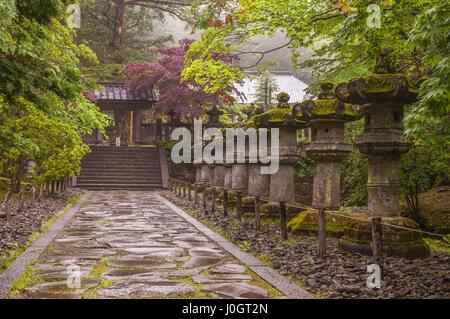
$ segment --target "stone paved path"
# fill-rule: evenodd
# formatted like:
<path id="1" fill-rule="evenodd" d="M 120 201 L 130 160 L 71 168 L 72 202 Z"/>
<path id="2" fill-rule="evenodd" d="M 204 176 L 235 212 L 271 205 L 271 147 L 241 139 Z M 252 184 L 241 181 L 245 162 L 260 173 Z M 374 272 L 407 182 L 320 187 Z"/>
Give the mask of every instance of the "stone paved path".
<path id="1" fill-rule="evenodd" d="M 41 256 L 33 268 L 33 274 L 26 288 L 19 291 L 16 297 L 21 298 L 221 298 L 254 298 L 283 297 L 281 293 L 272 288 L 260 278 L 240 264 L 238 260 L 222 250 L 194 227 L 162 202 L 151 192 L 108 191 L 110 192 L 90 192 L 85 202 L 67 225 Z M 79 288 L 69 288 L 67 283 L 77 284 L 76 280 L 67 280 L 69 274 L 76 275 L 77 271 L 81 271 L 81 282 Z"/>

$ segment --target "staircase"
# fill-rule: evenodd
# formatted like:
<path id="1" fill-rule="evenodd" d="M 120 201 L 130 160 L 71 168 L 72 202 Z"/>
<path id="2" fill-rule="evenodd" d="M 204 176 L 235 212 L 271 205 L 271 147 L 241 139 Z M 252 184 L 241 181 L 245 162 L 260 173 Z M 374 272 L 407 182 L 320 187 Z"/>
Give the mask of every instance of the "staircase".
<path id="1" fill-rule="evenodd" d="M 119 147 L 97 146 L 92 148 L 92 152 L 88 154 L 82 159 L 81 168 L 81 173 L 77 180 L 77 187 L 93 190 L 150 190 L 162 187 L 162 182 L 160 162 L 158 149 L 154 147 Z"/>

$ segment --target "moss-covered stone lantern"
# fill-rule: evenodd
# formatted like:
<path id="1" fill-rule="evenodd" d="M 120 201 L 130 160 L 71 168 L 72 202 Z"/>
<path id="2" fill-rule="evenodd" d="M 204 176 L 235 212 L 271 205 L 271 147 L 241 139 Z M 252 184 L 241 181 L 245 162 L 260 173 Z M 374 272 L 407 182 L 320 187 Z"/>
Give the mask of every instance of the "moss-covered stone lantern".
<path id="1" fill-rule="evenodd" d="M 256 128 L 279 128 L 279 143 L 278 154 L 271 154 L 273 158 L 278 156 L 280 165 L 278 171 L 270 176 L 270 183 L 269 198 L 271 201 L 278 202 L 280 206 L 280 228 L 282 240 L 287 238 L 286 203 L 294 199 L 294 166 L 297 160 L 297 130 L 307 127 L 308 123 L 303 118 L 302 114 L 293 115 L 292 109 L 288 103 L 290 98 L 287 93 L 281 92 L 277 98 L 279 102 L 277 107 L 254 117 L 253 122 Z M 271 141 L 272 145 L 275 141 Z"/>
<path id="2" fill-rule="evenodd" d="M 352 150 L 352 145 L 348 144 L 344 142 L 344 131 L 346 122 L 353 121 L 358 118 L 356 108 L 351 105 L 343 103 L 335 98 L 333 90 L 333 83 L 326 81 L 321 84 L 322 91 L 318 96 L 318 100 L 312 100 L 296 105 L 293 110 L 294 116 L 299 113 L 303 115 L 304 119 L 309 121 L 311 128 L 311 142 L 305 149 L 308 154 L 315 162 L 315 169 L 313 187 L 313 198 L 312 207 L 318 209 L 340 209 L 340 163 Z"/>
<path id="3" fill-rule="evenodd" d="M 325 241 L 326 235 L 326 221 L 325 210 L 338 210 L 341 204 L 340 195 L 341 191 L 340 184 L 341 169 L 340 163 L 352 150 L 352 145 L 348 144 L 344 142 L 344 131 L 346 122 L 356 120 L 358 116 L 354 107 L 348 104 L 343 103 L 336 99 L 333 90 L 334 86 L 332 82 L 324 81 L 321 85 L 322 90 L 317 100 L 310 100 L 294 106 L 293 112 L 294 116 L 301 114 L 305 120 L 309 121 L 311 128 L 311 142 L 307 145 L 305 149 L 307 153 L 315 162 L 315 168 L 313 184 L 313 199 L 312 206 L 319 211 L 318 222 L 319 220 L 319 255 L 323 256 L 325 253 L 326 245 Z"/>
<path id="4" fill-rule="evenodd" d="M 402 74 L 396 74 L 390 65 L 388 53 L 386 49 L 378 59 L 375 71 L 372 75 L 353 79 L 347 83 L 339 85 L 336 89 L 336 97 L 344 103 L 359 104 L 364 106 L 364 133 L 356 137 L 356 145 L 361 153 L 367 155 L 369 162 L 369 174 L 367 186 L 368 192 L 368 208 L 370 217 L 382 218 L 382 235 L 383 249 L 387 254 L 409 258 L 423 257 L 429 255 L 429 250 L 420 233 L 404 229 L 407 228 L 418 229 L 419 227 L 414 221 L 400 216 L 399 204 L 400 182 L 400 156 L 408 151 L 409 143 L 404 139 L 402 122 L 405 104 L 415 103 L 418 94 L 418 90 L 408 77 Z M 362 222 L 353 222 L 345 229 L 344 234 L 339 243 L 339 247 L 348 251 L 368 254 L 372 253 L 371 244 L 371 224 Z M 393 225 L 393 227 L 386 226 L 386 224 Z"/>

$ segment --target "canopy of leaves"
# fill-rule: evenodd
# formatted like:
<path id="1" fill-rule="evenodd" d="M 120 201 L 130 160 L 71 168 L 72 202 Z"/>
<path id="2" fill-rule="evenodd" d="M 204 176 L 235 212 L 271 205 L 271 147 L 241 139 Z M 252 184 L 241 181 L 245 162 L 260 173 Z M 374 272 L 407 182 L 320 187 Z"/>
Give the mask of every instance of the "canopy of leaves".
<path id="1" fill-rule="evenodd" d="M 421 154 L 433 154 L 432 159 L 428 162 L 433 172 L 426 172 L 431 177 L 437 169 L 445 174 L 449 174 L 450 135 L 448 130 L 450 111 L 450 6 L 448 1 L 432 0 L 382 0 L 378 1 L 366 0 L 339 0 L 335 1 L 323 0 L 312 1 L 306 0 L 225 0 L 223 1 L 211 1 L 206 5 L 199 3 L 193 9 L 197 18 L 196 28 L 205 30 L 199 40 L 191 46 L 186 63 L 185 79 L 199 80 L 195 77 L 197 70 L 206 70 L 215 54 L 239 52 L 257 35 L 272 35 L 278 31 L 284 32 L 288 42 L 285 44 L 293 50 L 294 65 L 298 59 L 296 51 L 299 47 L 308 47 L 314 54 L 314 58 L 299 66 L 312 67 L 315 71 L 316 82 L 312 87 L 313 92 L 322 80 L 330 80 L 337 84 L 358 76 L 364 76 L 373 71 L 376 58 L 384 48 L 390 49 L 392 61 L 398 71 L 407 74 L 420 88 L 419 102 L 408 107 L 405 122 L 406 133 L 414 144 L 424 146 L 425 151 L 421 150 Z M 353 164 L 364 170 L 361 160 L 355 157 L 348 164 L 349 170 Z M 219 81 L 210 83 L 211 87 L 218 88 L 223 84 Z M 359 182 L 365 178 L 361 174 L 353 177 Z M 239 71 L 228 68 L 228 72 L 238 75 Z M 374 17 L 379 19 L 380 24 L 374 23 Z M 374 4 L 378 6 L 375 11 L 371 10 Z M 356 198 L 350 202 L 359 202 Z M 348 180 L 355 185 L 359 183 Z"/>
<path id="2" fill-rule="evenodd" d="M 88 150 L 82 141 L 82 134 L 88 134 L 97 128 L 102 129 L 106 123 L 105 117 L 96 106 L 85 99 L 82 92 L 93 86 L 83 82 L 79 66 L 81 59 L 96 62 L 95 54 L 86 46 L 74 44 L 72 32 L 61 24 L 68 4 L 73 1 L 47 0 L 30 0 L 26 1 L 3 1 L 0 7 L 0 69 L 0 142 L 0 174 L 6 174 L 15 180 L 20 180 L 24 167 L 29 160 L 34 161 L 37 165 L 33 176 L 39 180 L 46 178 L 59 178 L 76 174 L 82 157 Z"/>
<path id="3" fill-rule="evenodd" d="M 128 65 L 124 70 L 124 74 L 129 78 L 129 85 L 131 89 L 138 89 L 152 85 L 158 90 L 158 98 L 157 109 L 162 113 L 175 115 L 179 118 L 189 118 L 201 116 L 205 109 L 213 105 L 229 105 L 234 103 L 233 93 L 235 93 L 234 82 L 231 82 L 223 88 L 212 93 L 201 83 L 197 83 L 193 80 L 185 82 L 181 80 L 186 54 L 192 42 L 191 40 L 186 39 L 181 41 L 178 47 L 170 47 L 162 46 L 155 52 L 161 57 L 156 61 Z M 230 65 L 236 63 L 235 57 L 229 55 L 222 60 L 223 64 Z M 214 73 L 218 76 L 224 76 L 218 68 Z"/>

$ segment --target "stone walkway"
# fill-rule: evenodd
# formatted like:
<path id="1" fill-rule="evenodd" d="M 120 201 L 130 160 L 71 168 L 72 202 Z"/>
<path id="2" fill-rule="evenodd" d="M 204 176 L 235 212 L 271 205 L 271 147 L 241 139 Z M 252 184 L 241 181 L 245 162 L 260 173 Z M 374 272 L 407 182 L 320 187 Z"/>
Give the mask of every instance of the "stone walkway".
<path id="1" fill-rule="evenodd" d="M 32 275 L 25 288 L 15 292 L 13 297 L 22 298 L 221 298 L 279 298 L 284 296 L 201 233 L 151 192 L 107 191 L 109 192 L 90 192 L 79 210 L 33 266 Z M 76 277 L 81 271 L 81 283 L 77 285 Z"/>

